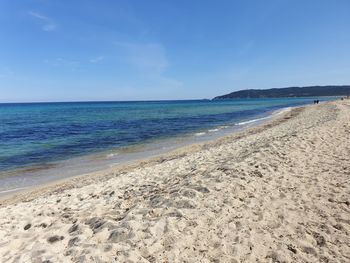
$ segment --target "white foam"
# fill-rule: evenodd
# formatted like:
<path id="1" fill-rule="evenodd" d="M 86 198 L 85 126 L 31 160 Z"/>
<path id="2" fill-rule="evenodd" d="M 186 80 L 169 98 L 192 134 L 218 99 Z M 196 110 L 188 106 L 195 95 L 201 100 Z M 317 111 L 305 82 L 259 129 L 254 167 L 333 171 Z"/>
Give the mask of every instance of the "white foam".
<path id="1" fill-rule="evenodd" d="M 275 113 L 266 117 L 264 117 L 256 119 L 246 121 L 237 123 L 236 125 L 240 125 L 239 126 L 248 124 L 263 120 L 271 118 L 277 115 L 279 115 L 287 112 L 291 110 L 293 108 L 291 107 L 287 107 L 280 110 L 276 111 L 275 112 Z"/>
<path id="2" fill-rule="evenodd" d="M 29 187 L 19 187 L 21 188 L 17 188 L 6 190 L 0 191 L 0 194 L 4 193 L 8 193 L 16 191 L 21 190 L 28 188 Z"/>
<path id="3" fill-rule="evenodd" d="M 285 108 L 277 112 L 275 115 L 279 115 L 289 111 L 293 108 L 292 107 L 289 107 Z"/>
<path id="4" fill-rule="evenodd" d="M 118 153 L 111 153 L 107 155 L 107 158 L 112 158 L 118 155 Z"/>
<path id="5" fill-rule="evenodd" d="M 215 132 L 219 131 L 223 129 L 229 128 L 231 126 L 224 125 L 222 126 L 220 126 L 216 128 L 210 129 L 209 128 L 208 132 Z"/>
<path id="6" fill-rule="evenodd" d="M 195 133 L 195 136 L 202 136 L 206 134 L 205 132 L 198 132 L 200 133 Z"/>
<path id="7" fill-rule="evenodd" d="M 271 118 L 271 116 L 267 116 L 269 117 L 266 117 L 255 119 L 242 122 L 237 123 L 236 125 L 244 125 L 252 123 L 266 119 Z"/>

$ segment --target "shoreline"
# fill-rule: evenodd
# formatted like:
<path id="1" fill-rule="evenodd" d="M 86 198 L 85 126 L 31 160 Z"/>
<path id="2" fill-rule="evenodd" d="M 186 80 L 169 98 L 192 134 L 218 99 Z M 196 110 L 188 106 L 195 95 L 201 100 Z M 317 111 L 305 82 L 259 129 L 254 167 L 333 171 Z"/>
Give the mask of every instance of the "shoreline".
<path id="1" fill-rule="evenodd" d="M 294 109 L 262 125 L 207 143 L 184 148 L 174 152 L 127 166 L 73 179 L 4 201 L 0 207 L 0 258 L 10 262 L 45 262 L 189 262 L 200 259 L 204 262 L 347 262 L 350 257 L 349 235 L 350 231 L 349 209 L 350 188 L 348 181 L 350 173 L 350 100 L 330 102 Z"/>
<path id="2" fill-rule="evenodd" d="M 24 194 L 49 186 L 62 183 L 77 178 L 102 173 L 107 173 L 112 169 L 123 169 L 130 166 L 134 167 L 141 163 L 147 162 L 154 159 L 162 158 L 163 155 L 176 154 L 177 151 L 186 151 L 187 148 L 191 148 L 196 146 L 200 147 L 208 143 L 212 143 L 216 141 L 245 131 L 268 123 L 289 111 L 299 108 L 307 107 L 307 106 L 286 107 L 270 111 L 265 114 L 254 116 L 254 119 L 243 120 L 233 125 L 224 125 L 203 129 L 204 131 L 187 134 L 182 138 L 176 137 L 161 139 L 143 144 L 130 146 L 120 149 L 108 150 L 101 152 L 73 158 L 56 163 L 50 163 L 43 165 L 37 165 L 21 169 L 5 172 L 0 179 L 5 178 L 14 179 L 24 172 L 23 178 L 33 176 L 42 177 L 42 182 L 36 185 L 23 186 L 21 185 L 17 187 L 0 191 L 0 207 L 2 201 L 11 198 L 12 196 Z M 135 147 L 147 148 L 142 151 L 131 150 L 131 154 L 125 153 L 121 160 L 108 160 L 108 154 L 119 155 L 118 151 L 129 151 Z M 95 162 L 95 165 L 90 166 L 87 171 L 70 171 L 73 167 L 68 164 L 76 162 L 80 160 L 80 165 L 89 165 L 89 162 Z M 63 176 L 59 174 L 62 174 L 69 172 L 72 174 Z M 50 176 L 49 180 L 45 177 L 48 172 Z M 100 159 L 105 163 L 97 163 Z"/>

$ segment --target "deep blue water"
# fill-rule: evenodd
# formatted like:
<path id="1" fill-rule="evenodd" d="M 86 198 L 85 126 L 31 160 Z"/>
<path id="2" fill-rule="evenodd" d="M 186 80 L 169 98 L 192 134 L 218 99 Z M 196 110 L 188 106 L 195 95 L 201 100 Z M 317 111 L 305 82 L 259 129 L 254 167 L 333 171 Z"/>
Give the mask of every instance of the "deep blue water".
<path id="1" fill-rule="evenodd" d="M 312 103 L 313 98 L 287 98 L 285 99 L 243 99 L 219 101 L 196 100 L 188 101 L 160 101 L 138 102 L 98 102 L 54 103 L 0 104 L 0 171 L 4 171 L 36 165 L 46 164 L 54 161 L 68 159 L 74 157 L 147 142 L 155 140 L 188 134 L 223 125 L 233 125 L 239 121 L 251 119 L 255 117 L 281 108 L 301 105 Z"/>

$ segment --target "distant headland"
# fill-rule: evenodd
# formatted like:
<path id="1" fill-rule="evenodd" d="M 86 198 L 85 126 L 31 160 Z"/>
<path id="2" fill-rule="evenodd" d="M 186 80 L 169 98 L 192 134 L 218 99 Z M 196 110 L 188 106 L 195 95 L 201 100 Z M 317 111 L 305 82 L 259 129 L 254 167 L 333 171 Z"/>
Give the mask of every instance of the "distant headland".
<path id="1" fill-rule="evenodd" d="M 270 98 L 293 97 L 304 97 L 327 96 L 350 96 L 350 85 L 329 85 L 327 86 L 317 86 L 295 87 L 280 88 L 266 89 L 253 89 L 241 90 L 237 91 L 224 95 L 215 97 L 214 100 L 224 99 L 245 98 Z"/>

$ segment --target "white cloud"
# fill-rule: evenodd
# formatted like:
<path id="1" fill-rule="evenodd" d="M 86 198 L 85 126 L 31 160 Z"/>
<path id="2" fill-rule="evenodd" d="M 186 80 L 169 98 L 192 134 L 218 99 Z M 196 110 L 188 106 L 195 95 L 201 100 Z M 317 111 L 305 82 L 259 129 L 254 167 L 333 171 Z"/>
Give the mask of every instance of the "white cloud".
<path id="1" fill-rule="evenodd" d="M 97 57 L 90 59 L 91 64 L 92 63 L 96 63 L 100 62 L 104 60 L 104 56 L 97 56 Z"/>
<path id="2" fill-rule="evenodd" d="M 45 31 L 49 32 L 50 31 L 54 31 L 57 27 L 57 26 L 53 21 L 52 19 L 46 16 L 39 13 L 30 11 L 31 12 L 28 12 L 29 15 L 39 21 L 40 21 L 41 27 L 42 30 Z"/>

